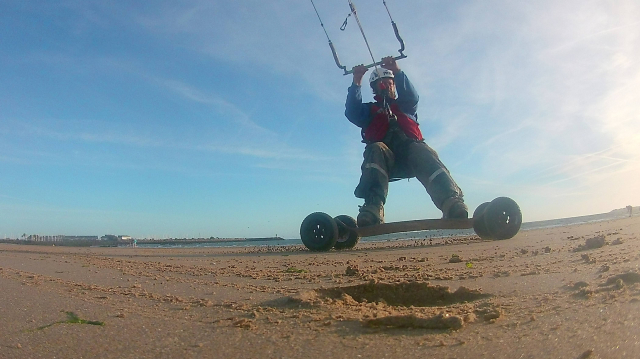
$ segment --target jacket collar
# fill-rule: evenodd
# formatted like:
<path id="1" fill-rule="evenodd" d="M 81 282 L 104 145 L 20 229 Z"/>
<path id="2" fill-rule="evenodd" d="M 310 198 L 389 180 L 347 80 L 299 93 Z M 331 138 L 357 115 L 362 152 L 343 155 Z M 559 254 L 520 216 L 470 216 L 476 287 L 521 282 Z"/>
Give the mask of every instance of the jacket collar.
<path id="1" fill-rule="evenodd" d="M 383 103 L 383 96 L 379 95 L 374 95 L 374 101 L 375 99 L 376 103 L 381 104 Z M 388 98 L 387 99 L 388 103 L 390 104 L 396 101 L 396 99 Z"/>

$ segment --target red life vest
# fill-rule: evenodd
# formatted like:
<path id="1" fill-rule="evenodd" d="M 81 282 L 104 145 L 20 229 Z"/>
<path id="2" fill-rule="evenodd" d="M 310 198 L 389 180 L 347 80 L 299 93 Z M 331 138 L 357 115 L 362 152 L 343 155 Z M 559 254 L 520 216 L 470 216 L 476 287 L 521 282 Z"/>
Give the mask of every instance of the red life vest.
<path id="1" fill-rule="evenodd" d="M 389 128 L 389 123 L 388 118 L 383 108 L 376 103 L 371 104 L 371 115 L 372 119 L 369 125 L 363 131 L 363 139 L 367 142 L 378 142 L 383 140 Z M 393 102 L 390 106 L 392 113 L 396 116 L 398 125 L 400 127 L 407 137 L 415 140 L 422 141 L 423 139 L 418 123 L 410 118 L 400 110 L 396 102 Z"/>

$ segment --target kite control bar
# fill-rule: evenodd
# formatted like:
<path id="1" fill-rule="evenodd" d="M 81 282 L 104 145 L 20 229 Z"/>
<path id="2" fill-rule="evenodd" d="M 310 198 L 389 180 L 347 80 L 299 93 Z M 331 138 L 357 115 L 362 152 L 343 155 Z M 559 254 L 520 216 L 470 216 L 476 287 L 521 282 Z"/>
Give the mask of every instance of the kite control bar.
<path id="1" fill-rule="evenodd" d="M 336 56 L 334 52 L 334 58 L 338 67 L 344 70 L 344 75 L 347 75 L 353 73 L 353 70 L 346 70 L 346 66 L 344 66 L 340 65 L 339 61 L 337 58 L 337 54 Z M 368 65 L 365 65 L 366 68 L 376 67 L 382 64 L 382 61 L 377 61 L 379 62 L 372 63 Z M 395 61 L 396 60 L 402 59 L 407 57 L 406 55 L 402 54 L 402 55 L 394 57 Z"/>
<path id="2" fill-rule="evenodd" d="M 346 26 L 347 20 L 350 15 L 353 14 L 357 22 L 363 37 L 372 59 L 373 63 L 364 66 L 367 68 L 376 67 L 382 64 L 382 61 L 376 62 L 374 58 L 356 12 L 355 6 L 351 0 L 349 0 L 349 4 L 351 12 L 345 20 L 341 28 L 342 31 Z M 342 65 L 337 54 L 336 50 L 325 29 L 319 14 L 312 0 L 311 1 L 312 4 L 327 38 L 335 62 L 338 67 L 344 71 L 344 76 L 353 73 L 353 70 L 347 70 L 346 66 Z M 405 45 L 403 40 L 400 35 L 396 24 L 391 17 L 385 0 L 383 0 L 383 3 L 388 12 L 395 35 L 401 47 L 398 51 L 401 55 L 394 57 L 394 61 L 408 57 L 404 53 Z"/>

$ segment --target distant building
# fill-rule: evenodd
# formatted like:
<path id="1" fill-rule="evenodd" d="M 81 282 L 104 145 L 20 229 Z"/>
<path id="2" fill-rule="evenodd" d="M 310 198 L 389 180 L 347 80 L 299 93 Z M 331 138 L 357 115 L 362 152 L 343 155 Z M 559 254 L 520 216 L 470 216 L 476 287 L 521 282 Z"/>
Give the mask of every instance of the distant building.
<path id="1" fill-rule="evenodd" d="M 42 242 L 47 241 L 62 241 L 63 235 L 41 235 L 34 234 L 27 236 L 23 236 L 23 240 L 30 241 Z"/>
<path id="2" fill-rule="evenodd" d="M 33 234 L 26 236 L 22 236 L 21 240 L 37 242 L 53 242 L 70 241 L 81 240 L 88 241 L 98 240 L 98 236 L 78 236 L 56 235 L 43 235 Z"/>
<path id="3" fill-rule="evenodd" d="M 67 241 L 77 241 L 81 240 L 86 241 L 94 241 L 98 240 L 98 236 L 94 236 L 96 235 L 92 236 L 61 236 L 62 240 Z"/>
<path id="4" fill-rule="evenodd" d="M 127 235 L 116 235 L 108 234 L 101 237 L 100 236 L 100 240 L 107 241 L 131 241 L 132 239 L 132 237 Z"/>

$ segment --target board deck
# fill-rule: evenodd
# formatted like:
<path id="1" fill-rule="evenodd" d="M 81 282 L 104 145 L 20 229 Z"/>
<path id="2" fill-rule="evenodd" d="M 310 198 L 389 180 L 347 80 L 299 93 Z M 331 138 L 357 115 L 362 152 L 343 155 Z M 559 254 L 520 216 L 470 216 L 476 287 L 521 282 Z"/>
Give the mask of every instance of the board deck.
<path id="1" fill-rule="evenodd" d="M 355 231 L 359 236 L 364 237 L 402 232 L 406 232 L 439 229 L 468 229 L 473 228 L 473 218 L 468 219 L 429 219 L 394 222 L 386 223 L 370 226 L 358 228 Z"/>

